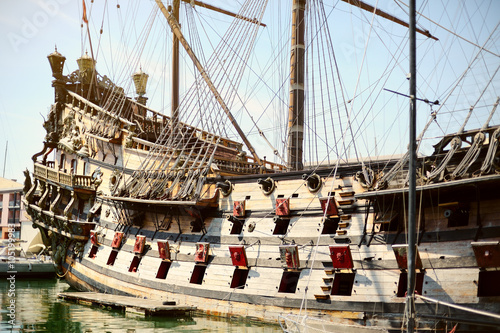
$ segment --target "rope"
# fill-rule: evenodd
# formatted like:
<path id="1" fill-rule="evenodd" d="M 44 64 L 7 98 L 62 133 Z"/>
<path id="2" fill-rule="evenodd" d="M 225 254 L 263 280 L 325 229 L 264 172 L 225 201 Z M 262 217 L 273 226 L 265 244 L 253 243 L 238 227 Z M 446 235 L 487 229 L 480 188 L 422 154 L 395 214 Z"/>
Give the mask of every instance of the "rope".
<path id="1" fill-rule="evenodd" d="M 443 172 L 449 162 L 457 150 L 461 147 L 462 141 L 458 135 L 451 140 L 450 144 L 450 148 L 438 167 L 428 174 L 425 178 L 428 182 L 432 181 L 434 178 Z"/>
<path id="2" fill-rule="evenodd" d="M 481 150 L 482 145 L 485 139 L 484 133 L 480 132 L 475 135 L 473 144 L 469 148 L 465 156 L 459 164 L 451 174 L 451 179 L 455 179 L 463 176 L 471 165 L 475 162 Z"/>
<path id="3" fill-rule="evenodd" d="M 220 139 L 216 134 L 210 134 L 197 128 L 199 124 L 212 133 L 225 133 L 229 121 L 224 111 L 205 82 L 199 74 L 195 82 L 184 97 L 179 107 L 179 114 L 186 118 L 186 123 L 194 124 L 190 127 L 184 123 L 172 123 L 172 120 L 165 126 L 158 139 L 138 169 L 132 175 L 127 182 L 130 197 L 145 197 L 153 199 L 164 198 L 183 199 L 191 197 L 198 198 L 214 158 Z M 251 22 L 235 19 L 217 47 L 213 55 L 206 64 L 204 69 L 217 89 L 222 99 L 229 105 L 233 102 L 254 42 L 259 26 Z M 268 1 L 247 1 L 240 12 L 240 16 L 262 18 L 263 11 Z M 173 193 L 175 187 L 177 192 Z"/>
<path id="4" fill-rule="evenodd" d="M 486 137 L 483 131 L 486 130 L 492 117 L 496 110 L 500 97 L 498 97 L 490 113 L 488 118 L 481 129 L 481 131 L 475 135 L 473 143 L 469 149 L 466 155 L 455 169 L 451 175 L 451 179 L 455 179 L 461 177 L 466 173 L 469 168 L 477 159 L 480 153 L 481 149 Z M 476 104 L 484 93 L 486 89 L 486 87 L 483 92 L 476 102 Z M 497 67 L 496 73 L 500 67 Z M 495 76 L 493 74 L 492 78 Z"/>
<path id="5" fill-rule="evenodd" d="M 493 165 L 493 161 L 495 157 L 500 138 L 500 128 L 499 126 L 490 137 L 490 141 L 487 154 L 480 169 L 480 175 L 486 174 L 491 172 L 491 169 Z"/>

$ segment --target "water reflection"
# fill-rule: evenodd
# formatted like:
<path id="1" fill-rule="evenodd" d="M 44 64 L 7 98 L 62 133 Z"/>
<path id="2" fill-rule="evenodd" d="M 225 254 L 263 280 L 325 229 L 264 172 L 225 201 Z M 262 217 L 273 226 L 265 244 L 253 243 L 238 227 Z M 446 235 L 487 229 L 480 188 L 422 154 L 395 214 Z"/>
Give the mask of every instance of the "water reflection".
<path id="1" fill-rule="evenodd" d="M 175 332 L 238 332 L 256 333 L 281 332 L 278 326 L 266 325 L 241 321 L 231 321 L 219 318 L 200 316 L 174 318 L 152 317 L 145 317 L 127 314 L 117 310 L 102 309 L 68 302 L 58 299 L 57 294 L 64 291 L 71 291 L 68 285 L 63 280 L 44 280 L 24 279 L 15 281 L 15 297 L 9 297 L 10 282 L 3 278 L 0 282 L 0 296 L 1 312 L 0 332 L 83 332 L 87 333 L 94 332 L 122 332 L 126 333 Z M 9 322 L 9 307 L 13 298 L 15 302 L 15 324 L 13 327 Z"/>

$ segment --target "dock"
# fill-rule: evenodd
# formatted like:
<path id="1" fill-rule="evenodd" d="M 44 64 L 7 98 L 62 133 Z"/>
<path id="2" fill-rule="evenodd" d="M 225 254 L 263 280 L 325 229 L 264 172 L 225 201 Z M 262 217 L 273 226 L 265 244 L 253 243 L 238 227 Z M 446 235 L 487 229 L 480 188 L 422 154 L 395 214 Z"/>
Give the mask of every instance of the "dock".
<path id="1" fill-rule="evenodd" d="M 165 316 L 176 316 L 183 315 L 187 316 L 196 310 L 196 307 L 188 306 L 183 306 L 177 305 L 173 302 L 151 299 L 136 298 L 136 297 L 107 294 L 95 292 L 63 292 L 58 294 L 58 297 L 67 301 L 72 301 L 82 305 L 96 306 L 102 308 L 123 310 L 127 313 L 132 313 L 147 316 L 156 316 L 160 315 Z"/>

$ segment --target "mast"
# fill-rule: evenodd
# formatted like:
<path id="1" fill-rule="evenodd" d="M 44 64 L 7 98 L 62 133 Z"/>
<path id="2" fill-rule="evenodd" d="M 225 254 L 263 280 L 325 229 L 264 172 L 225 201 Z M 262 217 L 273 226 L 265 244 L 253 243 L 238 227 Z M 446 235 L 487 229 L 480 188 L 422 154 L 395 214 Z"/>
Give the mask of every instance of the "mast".
<path id="1" fill-rule="evenodd" d="M 288 142 L 287 146 L 288 152 L 288 165 L 291 170 L 303 170 L 303 161 L 302 157 L 303 151 L 303 136 L 304 114 L 304 84 L 305 62 L 305 46 L 304 42 L 305 30 L 304 14 L 305 12 L 306 0 L 293 0 L 292 15 L 292 31 L 290 75 L 290 98 L 288 124 Z"/>
<path id="2" fill-rule="evenodd" d="M 162 13 L 165 17 L 174 34 L 178 39 L 180 43 L 184 48 L 191 59 L 217 101 L 228 117 L 235 130 L 236 130 L 252 155 L 256 163 L 260 165 L 263 164 L 250 142 L 247 138 L 243 131 L 239 126 L 231 112 L 216 88 L 208 74 L 205 70 L 181 32 L 180 25 L 174 17 L 163 4 L 161 0 L 155 0 Z"/>
<path id="3" fill-rule="evenodd" d="M 179 40 L 174 32 L 173 35 L 172 60 L 172 106 L 171 113 L 172 123 L 175 128 L 179 120 L 178 108 L 179 104 Z M 178 23 L 179 22 L 179 18 L 180 0 L 174 0 L 172 14 Z"/>
<path id="4" fill-rule="evenodd" d="M 407 317 L 407 332 L 413 333 L 415 325 L 415 297 L 416 265 L 415 261 L 416 255 L 416 157 L 416 103 L 417 99 L 416 92 L 416 27 L 415 0 L 410 0 L 409 5 L 409 22 L 410 56 L 410 85 L 409 89 L 410 99 L 410 131 L 409 146 L 409 168 L 408 223 L 408 251 L 407 258 L 408 262 L 407 295 L 406 301 Z"/>

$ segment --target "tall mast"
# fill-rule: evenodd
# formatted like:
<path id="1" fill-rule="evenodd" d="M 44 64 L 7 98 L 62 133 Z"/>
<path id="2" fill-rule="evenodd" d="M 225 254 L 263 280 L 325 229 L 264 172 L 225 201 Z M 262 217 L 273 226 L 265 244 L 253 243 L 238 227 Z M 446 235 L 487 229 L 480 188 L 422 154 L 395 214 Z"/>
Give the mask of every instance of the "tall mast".
<path id="1" fill-rule="evenodd" d="M 416 103 L 417 99 L 416 92 L 416 29 L 415 0 L 410 0 L 409 5 L 409 17 L 410 61 L 409 65 L 410 73 L 410 85 L 409 89 L 410 99 L 410 118 L 409 159 L 409 168 L 408 223 L 408 270 L 406 307 L 407 311 L 407 332 L 413 333 L 415 324 L 415 297 L 416 265 L 415 261 L 416 255 L 416 161 Z"/>
<path id="2" fill-rule="evenodd" d="M 175 127 L 179 120 L 178 108 L 179 104 L 179 40 L 174 32 L 173 34 L 172 60 L 172 106 L 171 113 L 172 123 L 174 127 Z M 173 3 L 172 14 L 178 23 L 179 21 L 179 14 L 180 0 L 174 0 Z"/>
<path id="3" fill-rule="evenodd" d="M 180 43 L 185 49 L 189 57 L 190 57 L 198 71 L 200 72 L 201 76 L 206 83 L 208 87 L 215 97 L 216 100 L 228 117 L 234 128 L 240 136 L 243 141 L 254 158 L 255 162 L 260 165 L 263 164 L 253 147 L 241 128 L 240 128 L 231 112 L 216 88 L 208 74 L 205 70 L 181 32 L 180 26 L 177 21 L 167 8 L 163 5 L 162 0 L 155 0 L 161 11 L 167 20 L 167 22 L 178 39 Z"/>
<path id="4" fill-rule="evenodd" d="M 305 46 L 304 42 L 305 30 L 304 14 L 305 12 L 306 0 L 293 0 L 292 17 L 292 31 L 290 81 L 290 98 L 288 124 L 288 167 L 292 170 L 303 170 L 303 164 L 302 155 L 303 153 L 303 136 L 304 114 L 304 84 L 305 62 Z"/>

